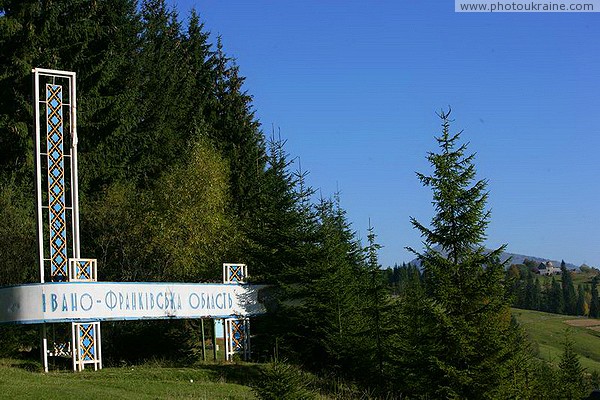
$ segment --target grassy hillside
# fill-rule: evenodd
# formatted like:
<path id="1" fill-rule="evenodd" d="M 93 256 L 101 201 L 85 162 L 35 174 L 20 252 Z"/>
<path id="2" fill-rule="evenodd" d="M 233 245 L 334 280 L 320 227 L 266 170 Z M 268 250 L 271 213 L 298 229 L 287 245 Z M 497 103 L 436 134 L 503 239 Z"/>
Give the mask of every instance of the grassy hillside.
<path id="1" fill-rule="evenodd" d="M 196 368 L 170 368 L 148 365 L 117 368 L 107 368 L 100 371 L 86 370 L 81 373 L 61 372 L 53 372 L 46 374 L 38 372 L 39 365 L 20 361 L 0 359 L 0 399 L 78 399 L 84 397 L 88 399 L 250 399 L 256 398 L 247 384 L 259 374 L 259 367 L 251 364 L 207 365 Z"/>
<path id="2" fill-rule="evenodd" d="M 581 357 L 582 366 L 590 372 L 594 370 L 600 372 L 600 320 L 561 315 L 521 309 L 513 309 L 513 313 L 529 335 L 540 358 L 557 364 L 563 351 L 563 343 L 566 329 L 570 328 L 575 350 Z"/>
<path id="3" fill-rule="evenodd" d="M 595 271 L 589 271 L 587 272 L 580 272 L 572 273 L 573 284 L 576 290 L 579 283 L 589 287 L 593 278 L 597 275 Z M 552 276 L 537 276 L 540 280 L 541 286 L 549 286 L 552 280 Z M 562 282 L 561 275 L 559 274 L 554 276 L 557 282 Z"/>

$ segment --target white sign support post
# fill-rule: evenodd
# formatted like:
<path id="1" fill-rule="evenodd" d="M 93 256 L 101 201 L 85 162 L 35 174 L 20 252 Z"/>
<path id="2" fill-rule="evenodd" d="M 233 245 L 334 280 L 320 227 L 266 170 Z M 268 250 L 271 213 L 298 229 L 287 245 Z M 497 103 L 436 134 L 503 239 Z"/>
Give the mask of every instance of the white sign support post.
<path id="1" fill-rule="evenodd" d="M 225 353 L 225 359 L 230 362 L 235 354 L 240 352 L 243 356 L 244 360 L 250 359 L 250 337 L 249 332 L 250 322 L 248 317 L 239 316 L 239 317 L 228 318 L 224 319 L 224 331 Z M 226 264 L 223 264 L 223 284 L 241 284 L 246 283 L 247 273 L 247 266 L 244 264 Z"/>
<path id="2" fill-rule="evenodd" d="M 37 224 L 40 282 L 45 283 L 46 268 L 49 264 L 50 282 L 81 281 L 96 282 L 96 260 L 80 259 L 77 143 L 78 145 L 77 131 L 76 74 L 72 72 L 37 68 L 33 71 L 34 91 L 35 162 L 36 173 Z M 100 323 L 91 321 L 87 323 L 71 324 L 71 353 L 74 369 L 83 369 L 85 363 L 93 363 L 95 368 L 102 368 L 100 345 Z M 47 330 L 44 326 L 42 334 L 42 359 L 45 371 L 48 372 L 48 353 Z M 70 192 L 70 206 L 67 202 L 67 196 Z M 72 231 L 68 232 L 69 219 Z M 72 246 L 70 250 L 68 244 L 69 238 Z M 46 139 L 42 140 L 42 130 Z M 44 179 L 46 186 L 41 185 Z"/>

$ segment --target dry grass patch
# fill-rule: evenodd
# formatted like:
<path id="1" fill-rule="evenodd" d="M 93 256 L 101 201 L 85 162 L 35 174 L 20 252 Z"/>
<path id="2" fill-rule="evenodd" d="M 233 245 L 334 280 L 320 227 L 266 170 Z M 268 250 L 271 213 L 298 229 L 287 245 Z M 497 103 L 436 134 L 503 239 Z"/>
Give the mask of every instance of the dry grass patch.
<path id="1" fill-rule="evenodd" d="M 563 321 L 568 325 L 575 326 L 579 326 L 587 328 L 600 325 L 600 319 L 590 318 L 580 318 L 576 319 L 570 319 Z"/>
<path id="2" fill-rule="evenodd" d="M 571 326 L 582 327 L 588 327 L 588 328 L 600 326 L 600 320 L 598 319 L 580 318 L 578 319 L 566 320 L 563 322 Z"/>

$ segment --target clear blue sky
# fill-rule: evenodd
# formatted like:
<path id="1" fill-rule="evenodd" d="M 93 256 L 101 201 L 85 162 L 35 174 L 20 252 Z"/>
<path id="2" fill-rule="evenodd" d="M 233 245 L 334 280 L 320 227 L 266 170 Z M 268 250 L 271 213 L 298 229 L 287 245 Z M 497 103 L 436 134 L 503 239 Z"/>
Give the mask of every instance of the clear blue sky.
<path id="1" fill-rule="evenodd" d="M 170 0 L 184 19 L 196 8 L 209 31 L 222 36 L 226 53 L 236 58 L 266 135 L 273 125 L 280 129 L 290 155 L 300 157 L 303 169 L 310 171 L 309 183 L 328 197 L 339 188 L 343 206 L 358 235 L 365 240 L 369 218 L 381 242 L 380 261 L 384 266 L 413 259 L 404 246 L 421 247 L 419 234 L 409 224 L 410 215 L 428 223 L 433 213 L 430 190 L 420 185 L 414 171 L 430 172 L 425 153 L 437 149 L 434 137 L 441 130 L 435 112 L 452 105 L 455 131 L 464 129 L 463 139 L 470 142 L 470 150 L 477 153 L 476 164 L 480 178 L 489 179 L 491 217 L 487 246 L 494 247 L 508 242 L 508 251 L 600 267 L 600 13 L 577 14 L 555 13 L 454 13 L 454 1 L 286 1 Z"/>

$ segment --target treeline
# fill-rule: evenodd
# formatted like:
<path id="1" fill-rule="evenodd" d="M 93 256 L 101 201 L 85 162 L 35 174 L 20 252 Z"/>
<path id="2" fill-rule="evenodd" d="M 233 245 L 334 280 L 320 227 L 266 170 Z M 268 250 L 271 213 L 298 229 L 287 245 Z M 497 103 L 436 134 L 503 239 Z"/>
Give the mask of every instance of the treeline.
<path id="1" fill-rule="evenodd" d="M 384 283 L 389 289 L 390 293 L 393 295 L 397 295 L 403 292 L 406 288 L 419 282 L 421 278 L 421 272 L 419 267 L 411 263 L 402 263 L 402 265 L 395 264 L 394 267 L 389 267 L 381 271 L 381 278 Z"/>
<path id="2" fill-rule="evenodd" d="M 314 199 L 314 189 L 306 185 L 306 173 L 295 166 L 278 133 L 263 134 L 254 115 L 251 96 L 243 89 L 244 78 L 218 38 L 214 44 L 196 12 L 185 22 L 161 0 L 49 1 L 29 0 L 0 1 L 0 221 L 0 285 L 37 281 L 33 176 L 31 68 L 38 67 L 77 71 L 82 255 L 98 258 L 100 281 L 219 281 L 223 262 L 247 262 L 253 281 L 272 284 L 265 302 L 270 314 L 252 321 L 254 357 L 264 361 L 276 357 L 336 380 L 346 379 L 373 396 L 431 398 L 536 398 L 559 387 L 582 391 L 582 373 L 568 375 L 571 381 L 556 379 L 562 386 L 547 383 L 548 367 L 534 360 L 522 331 L 510 315 L 505 267 L 498 258 L 502 248 L 488 253 L 482 245 L 490 215 L 486 208 L 486 180 L 475 180 L 474 157 L 450 130 L 449 112 L 442 112 L 438 151 L 427 156 L 434 172 L 416 176 L 432 192 L 436 213 L 429 226 L 410 220 L 423 239 L 424 250 L 412 250 L 421 261 L 422 272 L 407 266 L 391 297 L 378 262 L 375 228 L 370 228 L 366 243 L 361 243 L 348 222 L 338 194 Z M 108 362 L 135 361 L 152 357 L 197 360 L 200 346 L 199 322 L 193 321 L 103 323 L 103 352 Z M 0 327 L 1 350 L 6 354 L 37 342 L 35 330 Z M 275 373 L 266 383 L 282 378 Z M 441 247 L 445 256 L 433 249 Z"/>
<path id="3" fill-rule="evenodd" d="M 513 305 L 518 308 L 534 310 L 566 315 L 585 316 L 596 318 L 600 316 L 600 305 L 598 297 L 598 281 L 600 277 L 593 268 L 584 268 L 580 273 L 590 276 L 589 284 L 579 283 L 576 290 L 573 281 L 574 271 L 568 271 L 563 260 L 560 269 L 560 275 L 542 276 L 536 274 L 537 264 L 530 260 L 525 260 L 523 264 L 512 264 L 507 271 L 507 280 L 511 282 L 513 293 Z"/>

